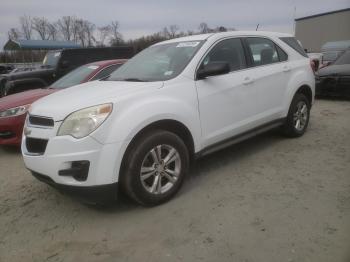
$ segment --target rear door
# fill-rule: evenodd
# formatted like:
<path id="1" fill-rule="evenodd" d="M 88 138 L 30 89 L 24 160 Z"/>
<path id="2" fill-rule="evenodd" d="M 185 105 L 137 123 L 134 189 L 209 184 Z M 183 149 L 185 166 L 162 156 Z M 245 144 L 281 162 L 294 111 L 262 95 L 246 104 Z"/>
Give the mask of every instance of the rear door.
<path id="1" fill-rule="evenodd" d="M 257 112 L 253 120 L 257 125 L 272 121 L 281 117 L 283 110 L 283 101 L 291 73 L 291 69 L 288 63 L 288 56 L 281 48 L 270 39 L 261 37 L 248 37 L 243 40 L 249 55 L 250 69 L 254 84 L 255 95 L 254 99 Z"/>

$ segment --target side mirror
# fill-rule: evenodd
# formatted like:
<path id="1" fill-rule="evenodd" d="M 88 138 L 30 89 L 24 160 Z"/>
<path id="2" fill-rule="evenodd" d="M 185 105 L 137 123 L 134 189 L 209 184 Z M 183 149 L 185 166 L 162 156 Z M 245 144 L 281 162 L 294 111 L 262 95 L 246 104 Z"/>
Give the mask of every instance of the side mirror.
<path id="1" fill-rule="evenodd" d="M 228 63 L 226 62 L 213 62 L 204 66 L 204 68 L 198 70 L 197 73 L 197 78 L 198 80 L 206 78 L 206 77 L 218 75 L 225 74 L 230 72 L 230 67 Z"/>

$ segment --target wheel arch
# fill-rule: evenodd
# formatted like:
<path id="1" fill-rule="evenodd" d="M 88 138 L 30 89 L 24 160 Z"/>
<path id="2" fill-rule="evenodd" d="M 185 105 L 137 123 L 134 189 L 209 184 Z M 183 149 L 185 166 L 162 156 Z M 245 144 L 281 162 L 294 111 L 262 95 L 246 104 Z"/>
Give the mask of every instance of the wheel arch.
<path id="1" fill-rule="evenodd" d="M 295 94 L 299 93 L 305 95 L 308 100 L 310 104 L 310 106 L 312 105 L 313 101 L 313 93 L 311 87 L 306 84 L 305 84 L 301 86 L 296 90 L 296 91 L 293 97 L 295 96 Z"/>
<path id="2" fill-rule="evenodd" d="M 144 127 L 136 133 L 127 146 L 125 151 L 123 155 L 119 170 L 119 180 L 123 178 L 123 170 L 126 166 L 126 159 L 130 151 L 137 142 L 146 134 L 155 130 L 163 130 L 171 132 L 179 136 L 184 142 L 189 151 L 190 159 L 193 160 L 195 153 L 195 144 L 194 139 L 191 133 L 189 128 L 184 124 L 177 120 L 171 119 L 162 119 L 164 120 L 159 120 L 151 123 Z"/>

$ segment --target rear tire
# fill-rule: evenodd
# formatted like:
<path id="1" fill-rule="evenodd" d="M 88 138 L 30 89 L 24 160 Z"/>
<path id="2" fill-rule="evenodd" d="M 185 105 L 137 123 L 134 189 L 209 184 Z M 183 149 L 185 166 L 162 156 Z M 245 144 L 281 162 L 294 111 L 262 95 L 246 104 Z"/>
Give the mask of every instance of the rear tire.
<path id="1" fill-rule="evenodd" d="M 290 106 L 288 114 L 285 122 L 282 128 L 285 135 L 289 137 L 298 137 L 302 136 L 305 132 L 307 128 L 309 122 L 311 105 L 309 101 L 304 94 L 296 93 L 294 97 Z"/>
<path id="2" fill-rule="evenodd" d="M 153 206 L 161 204 L 169 200 L 178 192 L 189 169 L 189 153 L 187 148 L 182 139 L 175 134 L 164 130 L 152 130 L 152 132 L 147 132 L 135 141 L 127 151 L 123 164 L 121 180 L 121 184 L 126 194 L 132 199 L 138 203 L 145 206 Z"/>

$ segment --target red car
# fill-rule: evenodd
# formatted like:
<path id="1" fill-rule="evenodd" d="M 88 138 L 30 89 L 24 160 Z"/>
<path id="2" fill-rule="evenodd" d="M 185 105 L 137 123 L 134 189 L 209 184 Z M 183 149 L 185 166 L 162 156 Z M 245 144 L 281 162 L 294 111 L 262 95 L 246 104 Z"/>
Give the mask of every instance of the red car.
<path id="1" fill-rule="evenodd" d="M 50 87 L 43 89 L 35 89 L 15 94 L 0 98 L 0 145 L 14 145 L 19 146 L 21 143 L 22 133 L 27 111 L 30 105 L 37 100 L 54 92 L 82 83 L 95 80 L 99 80 L 107 77 L 127 60 L 109 60 L 96 62 L 84 65 L 74 70 L 53 83 Z"/>

